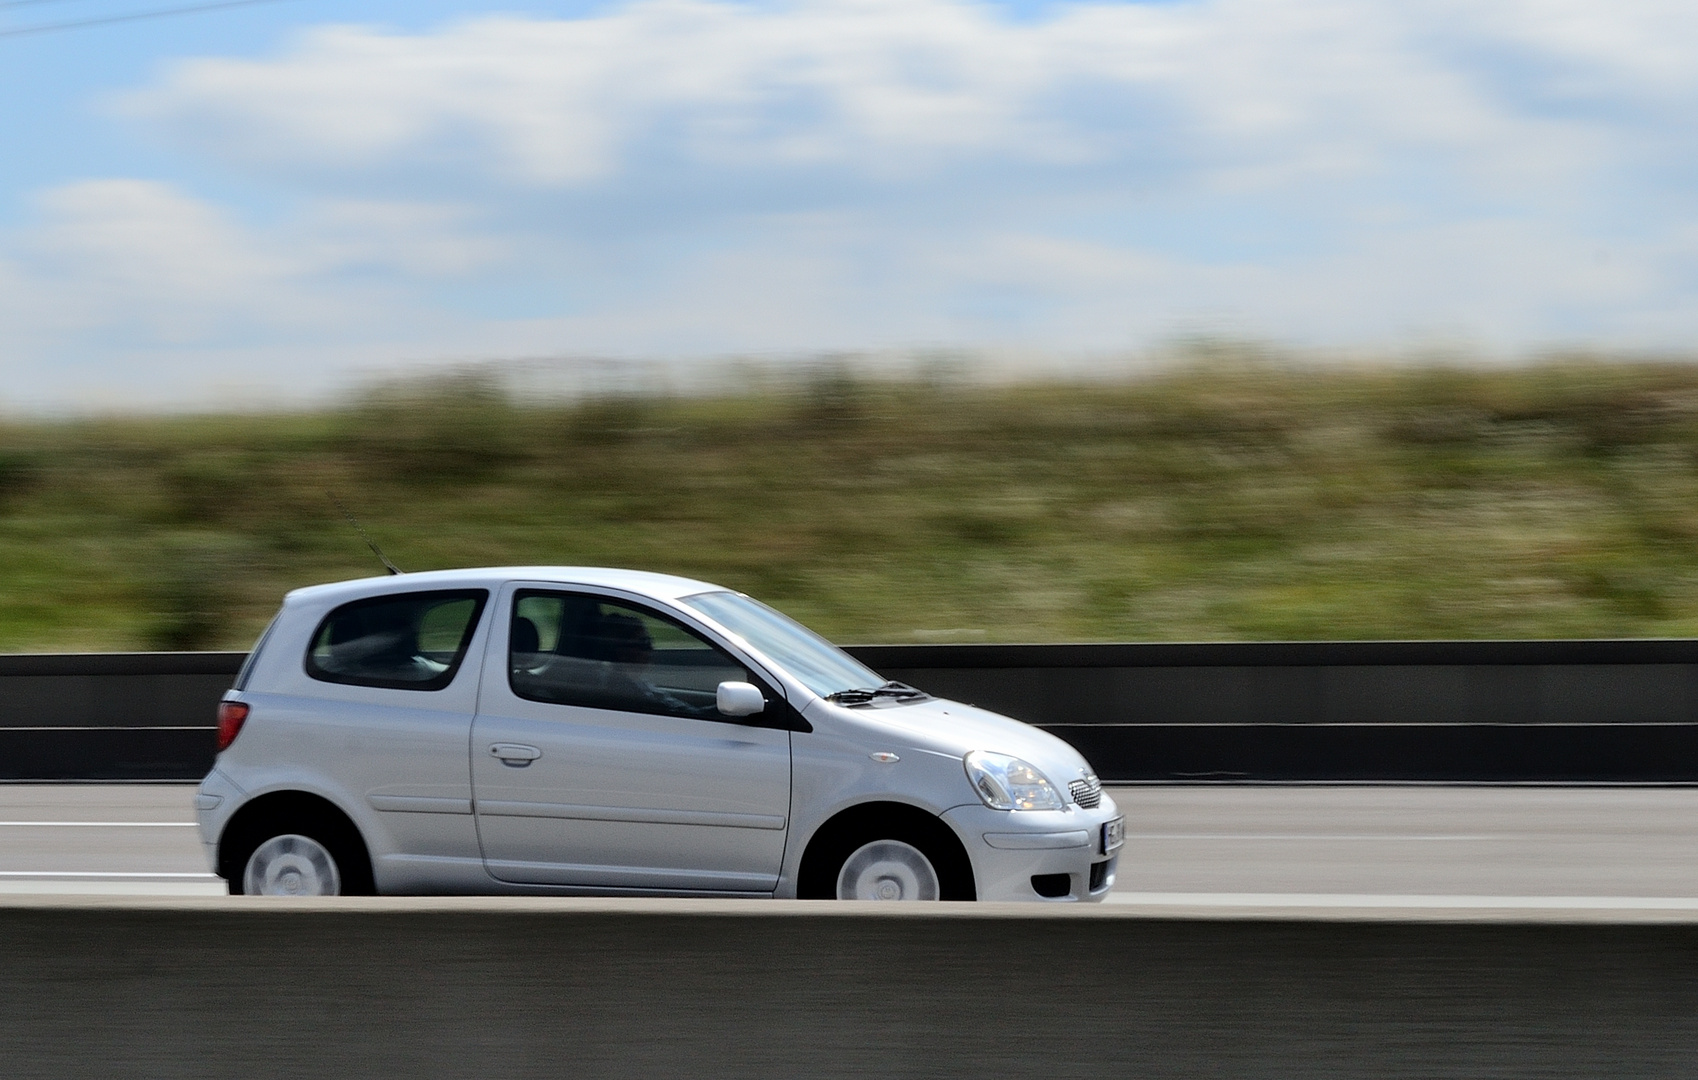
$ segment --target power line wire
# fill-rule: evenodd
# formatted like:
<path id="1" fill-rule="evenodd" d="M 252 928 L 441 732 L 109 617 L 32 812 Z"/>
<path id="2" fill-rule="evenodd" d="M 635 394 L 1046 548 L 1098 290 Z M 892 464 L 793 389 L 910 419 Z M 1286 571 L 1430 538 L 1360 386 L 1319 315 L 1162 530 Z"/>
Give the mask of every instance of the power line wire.
<path id="1" fill-rule="evenodd" d="M 0 29 L 0 38 L 33 35 L 191 14 L 216 10 L 253 6 L 281 2 L 286 0 L 218 0 L 211 3 L 201 3 L 170 8 L 41 24 L 23 27 Z M 13 0 L 5 6 L 22 6 L 33 3 L 51 2 L 51 0 Z"/>

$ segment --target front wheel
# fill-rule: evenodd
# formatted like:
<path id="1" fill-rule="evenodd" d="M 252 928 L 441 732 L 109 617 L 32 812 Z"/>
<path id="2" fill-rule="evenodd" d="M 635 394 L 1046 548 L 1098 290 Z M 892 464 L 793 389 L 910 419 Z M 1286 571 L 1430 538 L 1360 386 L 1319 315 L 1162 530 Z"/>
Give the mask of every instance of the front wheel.
<path id="1" fill-rule="evenodd" d="M 872 804 L 847 809 L 823 824 L 808 841 L 797 871 L 796 895 L 799 899 L 972 901 L 976 895 L 974 871 L 965 848 L 948 824 L 932 813 L 902 804 Z"/>
<path id="2" fill-rule="evenodd" d="M 937 901 L 941 894 L 939 877 L 930 859 L 917 847 L 899 840 L 881 839 L 863 845 L 847 856 L 837 877 L 836 898 L 840 900 L 916 901 Z"/>

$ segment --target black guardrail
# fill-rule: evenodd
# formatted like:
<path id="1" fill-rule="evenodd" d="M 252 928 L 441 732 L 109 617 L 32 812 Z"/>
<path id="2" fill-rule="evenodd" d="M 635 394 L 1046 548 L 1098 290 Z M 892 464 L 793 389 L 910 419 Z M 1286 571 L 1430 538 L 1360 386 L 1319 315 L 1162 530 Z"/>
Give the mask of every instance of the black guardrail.
<path id="1" fill-rule="evenodd" d="M 209 769 L 213 755 L 216 706 L 244 660 L 244 653 L 96 653 L 0 655 L 0 780 L 95 780 L 114 781 L 199 779 Z"/>
<path id="2" fill-rule="evenodd" d="M 1127 783 L 1207 780 L 1698 783 L 1698 640 L 1669 640 L 873 646 L 853 650 L 879 672 L 945 696 L 986 706 L 1049 729 L 1080 748 L 1104 778 Z"/>
<path id="3" fill-rule="evenodd" d="M 1374 642 L 1038 645 L 908 645 L 852 647 L 850 651 L 886 676 L 1037 724 L 1077 745 L 1106 780 L 1118 782 L 1231 781 L 1365 781 L 1698 783 L 1698 639 L 1614 641 Z M 0 655 L 0 780 L 190 780 L 203 775 L 211 763 L 214 706 L 244 659 L 241 653 Z"/>

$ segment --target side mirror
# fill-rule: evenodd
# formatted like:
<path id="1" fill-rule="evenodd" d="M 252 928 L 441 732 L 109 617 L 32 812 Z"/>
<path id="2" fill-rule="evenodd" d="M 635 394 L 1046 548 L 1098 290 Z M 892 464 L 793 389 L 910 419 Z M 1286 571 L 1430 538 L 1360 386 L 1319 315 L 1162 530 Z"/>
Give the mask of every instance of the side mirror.
<path id="1" fill-rule="evenodd" d="M 717 687 L 716 702 L 718 711 L 722 714 L 734 717 L 750 716 L 764 711 L 766 703 L 761 691 L 749 682 L 721 682 Z"/>

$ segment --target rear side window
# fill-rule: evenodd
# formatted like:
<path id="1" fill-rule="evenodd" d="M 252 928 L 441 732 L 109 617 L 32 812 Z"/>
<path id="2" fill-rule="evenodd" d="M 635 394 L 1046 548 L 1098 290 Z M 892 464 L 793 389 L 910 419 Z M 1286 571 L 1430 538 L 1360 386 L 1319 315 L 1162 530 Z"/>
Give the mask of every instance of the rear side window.
<path id="1" fill-rule="evenodd" d="M 438 690 L 448 686 L 457 671 L 489 595 L 485 590 L 452 590 L 389 595 L 349 603 L 331 611 L 315 632 L 306 660 L 306 672 L 315 679 L 337 683 L 399 689 Z"/>

